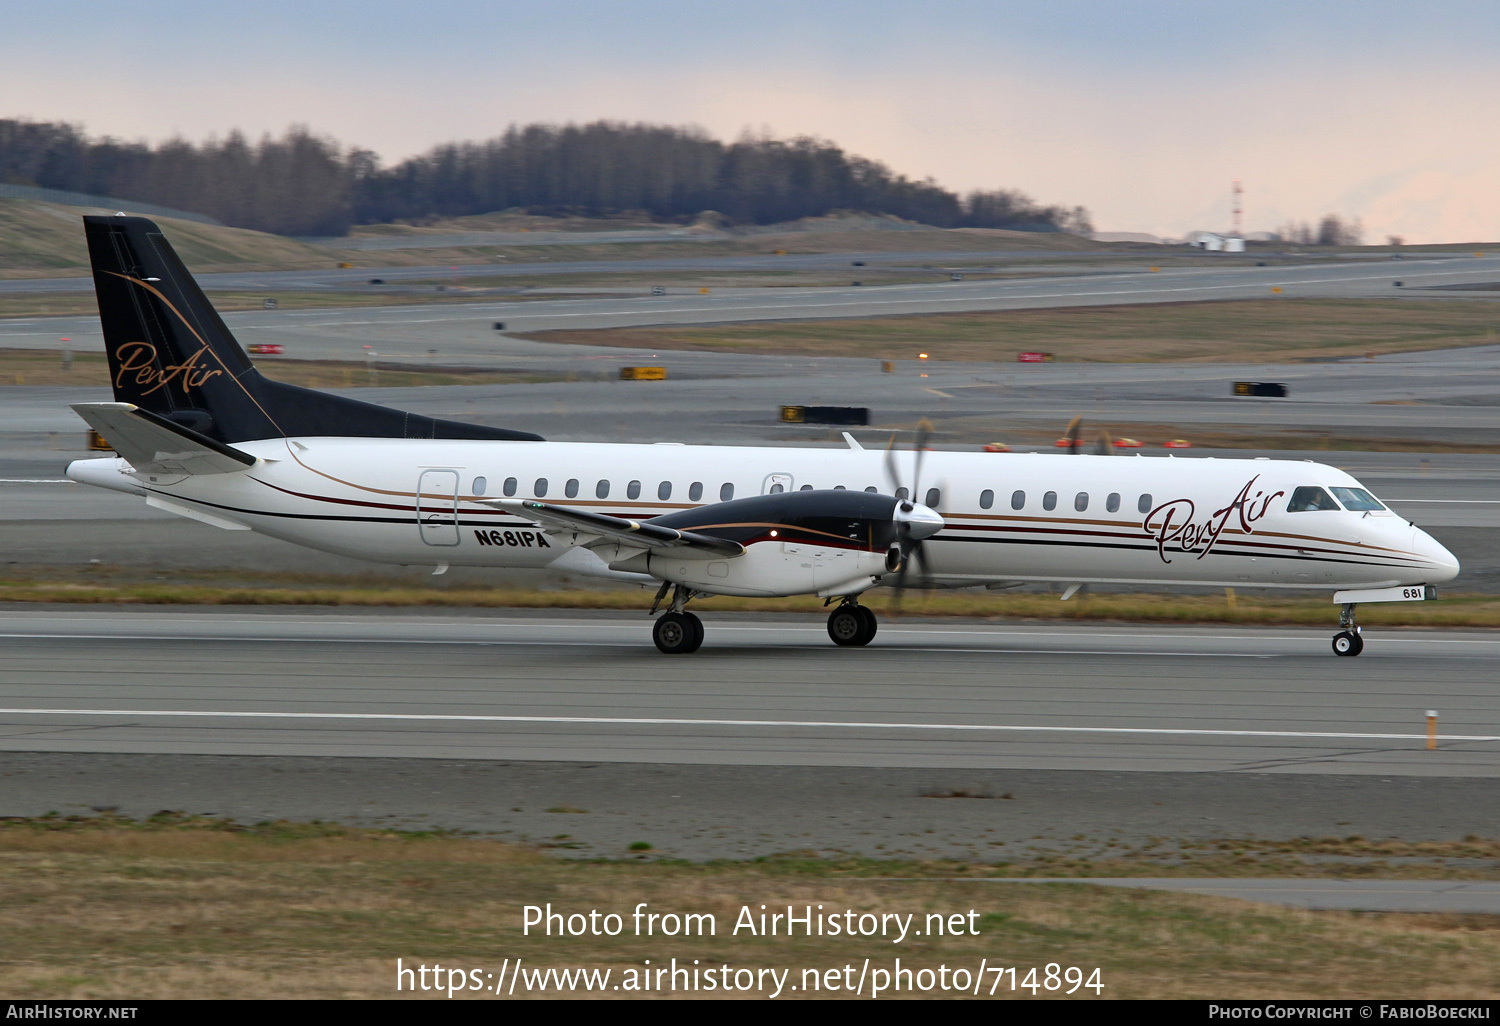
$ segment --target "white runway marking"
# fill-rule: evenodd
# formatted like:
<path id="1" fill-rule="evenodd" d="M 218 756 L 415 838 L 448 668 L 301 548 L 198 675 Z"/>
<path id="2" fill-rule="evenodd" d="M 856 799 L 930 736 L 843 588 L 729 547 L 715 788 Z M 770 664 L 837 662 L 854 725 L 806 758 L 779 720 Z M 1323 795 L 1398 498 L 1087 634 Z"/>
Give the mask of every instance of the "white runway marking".
<path id="1" fill-rule="evenodd" d="M 1428 734 L 1366 733 L 1210 729 L 1146 728 L 844 721 L 815 721 L 647 717 L 593 717 L 475 714 L 297 712 L 28 708 L 0 708 L 0 715 L 117 717 L 121 716 L 189 718 L 508 723 L 623 726 L 704 726 L 784 729 L 789 728 L 866 730 L 870 729 L 895 730 L 1024 733 L 1029 732 L 1164 736 L 1227 737 L 1427 741 Z M 1500 742 L 1500 736 L 1468 735 L 1436 735 L 1439 741 L 1478 742 Z"/>
<path id="2" fill-rule="evenodd" d="M 406 639 L 363 637 L 336 638 L 295 636 L 169 635 L 143 634 L 121 635 L 91 634 L 34 634 L 0 633 L 0 639 L 24 639 L 184 641 L 296 644 L 361 644 L 456 646 L 522 646 L 552 643 L 529 639 Z M 1244 653 L 1102 650 L 1093 652 L 1074 649 L 930 646 L 903 645 L 899 649 L 883 645 L 888 650 L 904 652 L 1065 655 L 1072 656 L 1217 658 L 1230 659 L 1271 659 L 1279 656 L 1269 653 Z M 568 641 L 569 647 L 617 647 L 632 641 L 592 639 Z M 826 633 L 820 629 L 786 628 L 781 629 L 759 628 L 763 630 L 798 631 L 820 635 Z"/>

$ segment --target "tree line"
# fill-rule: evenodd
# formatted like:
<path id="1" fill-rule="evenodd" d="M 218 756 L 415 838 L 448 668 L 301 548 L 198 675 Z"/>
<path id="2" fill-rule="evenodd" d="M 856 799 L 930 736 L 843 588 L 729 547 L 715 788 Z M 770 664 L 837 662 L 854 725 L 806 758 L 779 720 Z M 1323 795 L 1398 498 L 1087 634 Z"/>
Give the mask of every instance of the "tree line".
<path id="1" fill-rule="evenodd" d="M 819 138 L 748 137 L 727 144 L 693 128 L 619 123 L 514 126 L 488 141 L 447 143 L 386 168 L 374 153 L 294 126 L 280 138 L 264 137 L 253 144 L 239 131 L 197 144 L 176 137 L 156 146 L 90 137 L 77 125 L 0 119 L 0 181 L 102 195 L 205 213 L 229 225 L 288 235 L 342 235 L 354 224 L 429 219 L 520 209 L 533 213 L 596 216 L 636 212 L 679 223 L 713 210 L 733 223 L 766 224 L 846 210 L 891 215 L 932 225 L 1088 233 L 1093 228 L 1085 208 L 1041 205 L 1019 191 L 1001 189 L 958 195 L 929 180 L 915 181 Z"/>
<path id="2" fill-rule="evenodd" d="M 1358 246 L 1363 244 L 1364 231 L 1361 218 L 1345 219 L 1331 213 L 1324 215 L 1314 226 L 1305 221 L 1289 221 L 1278 227 L 1274 233 L 1280 241 L 1303 245 Z"/>

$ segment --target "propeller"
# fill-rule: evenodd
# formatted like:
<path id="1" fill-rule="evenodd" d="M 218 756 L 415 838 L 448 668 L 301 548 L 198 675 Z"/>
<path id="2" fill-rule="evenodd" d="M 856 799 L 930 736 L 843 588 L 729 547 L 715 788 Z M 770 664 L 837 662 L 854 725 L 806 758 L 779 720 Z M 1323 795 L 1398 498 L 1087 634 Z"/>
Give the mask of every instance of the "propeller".
<path id="1" fill-rule="evenodd" d="M 925 577 L 926 566 L 922 551 L 923 540 L 935 534 L 945 526 L 942 518 L 934 511 L 916 501 L 920 495 L 921 473 L 932 432 L 932 424 L 924 418 L 918 425 L 914 446 L 913 468 L 910 488 L 902 487 L 894 453 L 895 435 L 885 451 L 885 469 L 898 501 L 893 515 L 900 558 L 892 607 L 893 613 L 899 611 L 902 595 L 907 586 L 908 575 L 915 566 L 918 577 Z"/>
<path id="2" fill-rule="evenodd" d="M 1081 415 L 1073 418 L 1069 423 L 1065 432 L 1065 437 L 1067 440 L 1067 448 L 1069 453 L 1074 454 L 1079 453 L 1078 444 L 1081 431 L 1082 418 Z"/>

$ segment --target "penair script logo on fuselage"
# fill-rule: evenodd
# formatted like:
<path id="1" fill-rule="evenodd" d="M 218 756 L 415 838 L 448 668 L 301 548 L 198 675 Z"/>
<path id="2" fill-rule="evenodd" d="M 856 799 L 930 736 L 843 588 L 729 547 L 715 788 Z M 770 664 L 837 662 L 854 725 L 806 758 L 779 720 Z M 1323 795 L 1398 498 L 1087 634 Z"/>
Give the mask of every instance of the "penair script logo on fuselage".
<path id="1" fill-rule="evenodd" d="M 1169 545 L 1175 552 L 1196 553 L 1199 560 L 1209 553 L 1232 520 L 1237 520 L 1239 530 L 1245 534 L 1254 534 L 1254 524 L 1265 517 L 1270 503 L 1285 492 L 1281 490 L 1268 494 L 1261 490 L 1253 490 L 1258 478 L 1258 474 L 1243 486 L 1233 501 L 1202 520 L 1196 520 L 1196 506 L 1192 499 L 1180 498 L 1162 503 L 1147 513 L 1142 523 L 1143 530 L 1156 541 L 1160 558 L 1165 564 L 1173 561 L 1165 554 Z"/>
<path id="2" fill-rule="evenodd" d="M 201 366 L 209 347 L 203 346 L 178 365 L 158 365 L 156 346 L 145 342 L 124 343 L 116 349 L 115 354 L 118 364 L 114 384 L 118 390 L 128 379 L 144 390 L 139 395 L 149 395 L 175 384 L 185 393 L 224 373 L 222 369 Z"/>

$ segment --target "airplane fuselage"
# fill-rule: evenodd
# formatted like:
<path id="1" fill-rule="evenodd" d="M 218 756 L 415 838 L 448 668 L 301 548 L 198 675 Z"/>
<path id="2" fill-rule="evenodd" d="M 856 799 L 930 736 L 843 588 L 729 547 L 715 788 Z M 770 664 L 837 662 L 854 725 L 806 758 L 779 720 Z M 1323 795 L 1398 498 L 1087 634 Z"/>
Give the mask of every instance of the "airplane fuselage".
<path id="1" fill-rule="evenodd" d="M 633 577 L 581 546 L 577 533 L 545 530 L 516 513 L 484 504 L 500 498 L 530 499 L 637 520 L 777 491 L 844 488 L 892 494 L 903 482 L 889 480 L 883 452 L 856 449 L 308 437 L 235 443 L 259 460 L 242 472 L 209 475 L 135 474 L 124 460 L 79 460 L 68 471 L 76 480 L 146 495 L 153 505 L 230 529 L 249 529 L 302 546 L 384 563 L 517 568 L 551 567 L 600 576 Z M 1457 574 L 1457 560 L 1435 540 L 1388 509 L 1305 508 L 1292 511 L 1297 489 L 1361 489 L 1358 481 L 1341 470 L 1309 461 L 946 452 L 927 452 L 917 499 L 941 513 L 945 527 L 924 544 L 924 579 L 940 587 L 1028 582 L 1235 586 L 1328 590 L 1442 583 Z M 832 563 L 852 555 L 767 536 L 748 547 L 760 559 L 809 569 L 780 588 L 717 589 L 740 594 L 801 593 L 809 581 L 879 577 L 877 557 L 867 567 Z M 914 453 L 897 453 L 898 475 L 911 475 Z M 700 592 L 717 590 L 706 580 L 693 584 Z"/>

